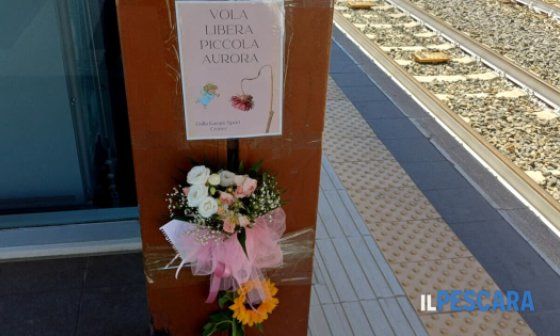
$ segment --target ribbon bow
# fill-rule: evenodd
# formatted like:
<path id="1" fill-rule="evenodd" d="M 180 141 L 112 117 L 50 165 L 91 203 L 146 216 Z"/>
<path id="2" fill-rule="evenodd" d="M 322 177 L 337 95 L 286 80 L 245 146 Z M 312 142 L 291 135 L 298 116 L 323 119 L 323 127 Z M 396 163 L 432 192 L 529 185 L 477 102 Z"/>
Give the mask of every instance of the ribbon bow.
<path id="1" fill-rule="evenodd" d="M 176 279 L 183 267 L 190 266 L 193 275 L 211 275 L 211 283 L 207 303 L 214 302 L 220 290 L 226 290 L 235 289 L 247 281 L 260 279 L 262 275 L 262 269 L 278 267 L 282 264 L 283 258 L 279 241 L 285 230 L 285 214 L 282 208 L 278 208 L 255 219 L 253 226 L 246 229 L 245 253 L 236 235 L 229 236 L 223 233 L 195 224 L 178 220 L 173 220 L 164 225 L 160 229 L 178 254 L 174 259 L 181 258 L 181 262 L 175 274 Z M 257 301 L 263 298 L 262 290 L 257 290 L 257 296 L 252 300 Z"/>

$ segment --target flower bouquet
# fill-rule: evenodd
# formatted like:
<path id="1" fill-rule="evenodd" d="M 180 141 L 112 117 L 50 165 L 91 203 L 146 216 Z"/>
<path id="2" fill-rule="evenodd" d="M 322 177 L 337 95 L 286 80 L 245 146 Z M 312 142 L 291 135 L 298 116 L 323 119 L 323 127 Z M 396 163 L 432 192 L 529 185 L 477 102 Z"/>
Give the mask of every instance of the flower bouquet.
<path id="1" fill-rule="evenodd" d="M 230 331 L 232 335 L 244 335 L 244 326 L 255 326 L 262 330 L 262 323 L 275 308 L 279 302 L 276 296 L 278 290 L 272 281 L 264 276 L 263 270 L 283 266 L 283 253 L 279 242 L 285 232 L 285 214 L 282 208 L 281 192 L 278 188 L 275 177 L 267 173 L 259 173 L 261 162 L 253 167 L 244 175 L 242 166 L 237 173 L 226 170 L 213 171 L 202 165 L 193 167 L 187 174 L 186 183 L 176 186 L 167 196 L 168 207 L 172 220 L 160 229 L 176 251 L 177 255 L 172 262 L 179 258 L 181 260 L 176 272 L 176 278 L 184 266 L 190 267 L 194 275 L 210 275 L 210 288 L 206 302 L 211 303 L 217 299 L 221 310 L 211 315 L 203 330 L 204 335 Z"/>

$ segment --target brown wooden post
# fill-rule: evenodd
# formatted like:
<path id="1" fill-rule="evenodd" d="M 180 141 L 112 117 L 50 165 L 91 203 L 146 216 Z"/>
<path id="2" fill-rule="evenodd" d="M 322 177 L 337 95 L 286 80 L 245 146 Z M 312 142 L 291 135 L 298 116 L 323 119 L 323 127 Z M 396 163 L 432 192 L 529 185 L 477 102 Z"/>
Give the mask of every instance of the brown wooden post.
<path id="1" fill-rule="evenodd" d="M 174 5 L 174 0 L 121 0 L 117 2 L 132 142 L 144 255 L 148 263 L 156 251 L 166 250 L 169 256 L 169 247 L 158 228 L 169 219 L 164 196 L 189 167 L 190 160 L 227 166 L 228 141 L 186 141 L 182 100 Z M 278 177 L 279 185 L 286 190 L 285 194 L 288 231 L 315 226 L 320 172 L 321 144 L 325 104 L 332 17 L 332 2 L 321 0 L 297 0 L 286 3 L 285 81 L 283 135 L 279 137 L 244 139 L 239 141 L 238 150 L 239 159 L 249 163 L 265 160 L 265 167 Z M 208 278 L 194 278 L 185 270 L 177 281 L 168 272 L 148 273 L 148 298 L 154 331 L 171 335 L 200 335 L 201 328 L 209 313 L 216 309 L 215 305 L 204 303 L 208 290 Z M 281 287 L 279 294 L 280 304 L 265 324 L 266 335 L 307 335 L 310 287 L 309 283 Z M 303 267 L 311 274 L 312 263 L 310 259 Z"/>

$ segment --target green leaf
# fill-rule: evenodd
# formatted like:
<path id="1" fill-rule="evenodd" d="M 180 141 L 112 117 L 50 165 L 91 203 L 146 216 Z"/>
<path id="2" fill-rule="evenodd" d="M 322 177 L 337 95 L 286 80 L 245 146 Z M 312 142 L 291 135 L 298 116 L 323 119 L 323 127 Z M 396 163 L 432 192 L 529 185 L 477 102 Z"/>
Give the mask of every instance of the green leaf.
<path id="1" fill-rule="evenodd" d="M 208 319 L 210 323 L 219 323 L 225 321 L 229 321 L 231 318 L 232 314 L 231 310 L 227 310 L 229 311 L 219 311 L 211 314 Z"/>
<path id="2" fill-rule="evenodd" d="M 217 331 L 217 326 L 215 323 L 209 322 L 205 324 L 203 328 L 203 332 L 202 335 L 205 336 L 209 336 L 213 334 Z"/>
<path id="3" fill-rule="evenodd" d="M 224 307 L 227 302 L 227 298 L 224 296 L 220 296 L 218 299 L 218 305 L 220 309 L 224 309 Z"/>
<path id="4" fill-rule="evenodd" d="M 233 329 L 233 327 L 231 321 L 227 320 L 228 321 L 223 321 L 217 324 L 216 330 L 219 331 L 225 331 L 229 329 Z"/>
<path id="5" fill-rule="evenodd" d="M 233 333 L 234 325 L 234 321 L 238 321 L 232 317 L 232 313 L 229 309 L 228 311 L 220 311 L 213 313 L 209 316 L 209 321 L 203 327 L 203 331 L 202 336 L 208 336 L 212 335 L 217 332 L 226 331 L 231 329 Z"/>
<path id="6" fill-rule="evenodd" d="M 218 304 L 220 308 L 220 309 L 224 309 L 224 307 L 229 306 L 230 303 L 233 303 L 233 292 L 231 291 L 226 291 L 221 294 L 218 300 Z"/>
<path id="7" fill-rule="evenodd" d="M 255 324 L 255 326 L 260 333 L 263 334 L 264 334 L 264 327 L 262 323 L 259 323 Z"/>
<path id="8" fill-rule="evenodd" d="M 238 240 L 245 254 L 246 255 L 247 255 L 246 244 L 246 234 L 245 229 L 243 229 L 239 231 L 237 235 Z"/>
<path id="9" fill-rule="evenodd" d="M 251 167 L 250 171 L 256 173 L 258 173 L 262 167 L 262 166 L 264 162 L 263 160 L 260 160 Z"/>
<path id="10" fill-rule="evenodd" d="M 243 326 L 242 325 L 238 320 L 234 319 L 232 321 L 232 336 L 243 336 L 245 335 Z"/>
<path id="11" fill-rule="evenodd" d="M 244 162 L 242 161 L 240 161 L 238 169 L 238 174 L 243 174 L 245 169 L 244 164 Z"/>

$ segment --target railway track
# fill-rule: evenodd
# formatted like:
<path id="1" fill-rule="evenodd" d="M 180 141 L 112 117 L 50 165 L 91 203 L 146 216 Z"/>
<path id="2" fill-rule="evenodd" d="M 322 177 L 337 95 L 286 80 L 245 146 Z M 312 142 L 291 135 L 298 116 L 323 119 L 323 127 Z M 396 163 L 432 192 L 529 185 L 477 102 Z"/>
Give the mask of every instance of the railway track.
<path id="1" fill-rule="evenodd" d="M 526 6 L 538 13 L 543 13 L 557 20 L 560 20 L 560 1 L 554 0 L 545 1 L 541 0 L 511 0 Z"/>
<path id="2" fill-rule="evenodd" d="M 510 0 L 492 0 L 474 1 L 452 0 L 408 0 L 412 5 L 448 24 L 480 43 L 487 46 L 503 57 L 508 58 L 521 67 L 532 72 L 551 85 L 560 88 L 560 21 L 550 18 L 546 15 Z"/>
<path id="3" fill-rule="evenodd" d="M 560 90 L 550 85 L 534 74 L 525 70 L 521 67 L 510 61 L 504 58 L 489 47 L 481 44 L 475 41 L 466 35 L 454 29 L 448 24 L 426 13 L 411 3 L 405 0 L 387 0 L 387 2 L 407 13 L 423 24 L 435 31 L 440 32 L 443 37 L 455 44 L 474 56 L 479 58 L 483 62 L 517 84 L 526 89 L 557 109 L 560 108 Z"/>
<path id="4" fill-rule="evenodd" d="M 399 0 L 375 1 L 371 10 L 349 10 L 342 1 L 335 6 L 335 24 L 351 38 L 383 68 L 423 106 L 458 137 L 465 145 L 555 227 L 560 231 L 560 138 L 558 134 L 559 118 L 552 109 L 560 107 L 560 92 L 535 76 L 442 22 L 421 11 L 408 2 Z M 451 61 L 447 64 L 427 66 L 413 62 L 411 56 L 417 50 L 441 50 L 451 54 Z M 550 155 L 555 161 L 548 161 Z"/>

